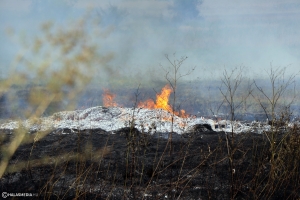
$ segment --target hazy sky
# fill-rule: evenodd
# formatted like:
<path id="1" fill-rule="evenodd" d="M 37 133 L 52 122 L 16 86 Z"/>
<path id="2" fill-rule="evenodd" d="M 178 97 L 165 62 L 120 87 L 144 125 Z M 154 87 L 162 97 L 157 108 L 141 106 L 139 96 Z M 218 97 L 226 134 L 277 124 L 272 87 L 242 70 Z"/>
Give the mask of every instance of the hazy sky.
<path id="1" fill-rule="evenodd" d="M 176 52 L 177 57 L 189 56 L 183 67 L 186 68 L 196 66 L 196 69 L 192 76 L 194 78 L 213 73 L 220 69 L 244 66 L 253 70 L 255 74 L 261 74 L 262 69 L 269 69 L 271 62 L 273 66 L 289 66 L 290 72 L 300 70 L 300 0 L 225 0 L 102 0 L 0 0 L 0 67 L 5 71 L 18 51 L 18 46 L 6 33 L 8 28 L 13 29 L 16 34 L 38 34 L 38 28 L 41 23 L 48 20 L 67 25 L 71 21 L 83 16 L 86 11 L 90 11 L 94 17 L 101 19 L 100 27 L 113 30 L 106 39 L 100 38 L 104 50 L 114 52 L 115 56 L 110 65 L 125 72 L 129 71 L 135 73 L 139 71 L 144 72 L 150 69 L 158 72 L 160 64 L 166 65 L 165 53 L 171 55 Z"/>

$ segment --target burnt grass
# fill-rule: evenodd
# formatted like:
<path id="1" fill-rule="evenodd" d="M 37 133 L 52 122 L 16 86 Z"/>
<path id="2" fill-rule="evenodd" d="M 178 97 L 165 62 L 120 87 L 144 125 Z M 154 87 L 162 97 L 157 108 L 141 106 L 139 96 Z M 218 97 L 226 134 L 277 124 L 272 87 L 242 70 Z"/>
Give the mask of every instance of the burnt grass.
<path id="1" fill-rule="evenodd" d="M 26 165 L 15 171 L 11 167 L 0 180 L 1 191 L 16 193 L 17 192 L 38 193 L 38 199 L 179 199 L 300 199 L 299 177 L 284 179 L 270 179 L 269 144 L 264 134 L 246 133 L 234 135 L 234 141 L 229 140 L 232 151 L 233 167 L 229 165 L 226 137 L 225 132 L 214 132 L 207 127 L 199 126 L 193 132 L 180 135 L 173 133 L 169 140 L 169 133 L 144 134 L 135 129 L 125 128 L 113 133 L 99 129 L 89 130 L 79 130 L 62 129 L 53 131 L 43 138 L 37 141 L 21 145 L 10 160 L 10 166 L 15 166 L 25 161 Z M 2 147 L 9 143 L 13 135 L 2 131 Z M 39 164 L 39 159 L 48 158 L 43 164 Z"/>

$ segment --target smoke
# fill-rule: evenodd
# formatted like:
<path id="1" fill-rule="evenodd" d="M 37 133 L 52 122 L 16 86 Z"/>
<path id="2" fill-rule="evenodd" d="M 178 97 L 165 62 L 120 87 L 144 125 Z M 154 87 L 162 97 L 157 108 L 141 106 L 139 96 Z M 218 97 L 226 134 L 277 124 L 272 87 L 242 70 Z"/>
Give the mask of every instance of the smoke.
<path id="1" fill-rule="evenodd" d="M 294 45 L 298 46 L 300 41 L 296 38 L 299 33 L 300 24 L 298 23 L 300 4 L 295 1 L 284 2 L 280 1 L 235 1 L 233 0 L 227 1 L 225 5 L 219 0 L 215 1 L 203 1 L 203 4 L 198 8 L 204 19 L 214 25 L 209 29 L 215 34 L 211 44 L 213 43 L 219 48 L 214 50 L 216 55 L 222 55 L 218 58 L 218 62 L 222 61 L 226 65 L 231 65 L 241 63 L 253 69 L 256 73 L 261 71 L 264 68 L 269 68 L 271 62 L 276 65 L 281 66 L 286 66 L 290 64 L 294 71 L 299 67 L 299 51 L 295 51 Z"/>
<path id="2" fill-rule="evenodd" d="M 298 37 L 300 28 L 298 23 L 300 6 L 293 2 L 282 3 L 281 1 L 267 1 L 263 3 L 259 1 L 241 2 L 230 0 L 225 4 L 220 1 L 194 1 L 124 1 L 119 5 L 109 6 L 101 16 L 105 19 L 109 16 L 111 24 L 115 29 L 105 46 L 116 53 L 116 58 L 112 64 L 126 76 L 142 76 L 143 80 L 159 78 L 162 74 L 161 65 L 168 65 L 163 55 L 176 53 L 177 56 L 189 56 L 182 69 L 196 66 L 196 70 L 188 79 L 202 78 L 209 76 L 218 77 L 224 68 L 234 68 L 238 66 L 245 66 L 251 71 L 248 75 L 253 77 L 261 74 L 261 69 L 269 69 L 271 64 L 275 66 L 289 66 L 291 74 L 299 67 L 299 51 L 295 47 L 300 45 Z"/>
<path id="3" fill-rule="evenodd" d="M 50 20 L 67 25 L 69 21 L 80 17 L 87 11 L 91 12 L 93 18 L 99 20 L 98 26 L 108 31 L 105 38 L 99 37 L 97 42 L 101 45 L 101 51 L 114 53 L 114 58 L 107 65 L 106 72 L 100 76 L 106 80 L 119 80 L 124 77 L 135 81 L 144 83 L 163 78 L 165 73 L 160 66 L 168 67 L 164 54 L 176 54 L 177 58 L 181 56 L 189 56 L 182 67 L 183 71 L 196 66 L 196 71 L 185 79 L 191 80 L 213 76 L 218 78 L 224 68 L 234 68 L 241 65 L 250 69 L 249 77 L 261 74 L 261 69 L 269 69 L 271 63 L 275 66 L 289 66 L 290 74 L 300 67 L 300 41 L 298 36 L 300 32 L 300 25 L 299 21 L 300 13 L 300 5 L 296 0 L 284 1 L 277 0 L 257 1 L 244 1 L 228 0 L 225 5 L 222 0 L 193 0 L 185 1 L 175 0 L 143 1 L 129 0 L 101 1 L 87 0 L 53 1 L 27 0 L 22 13 L 22 8 L 18 15 L 13 16 L 12 11 L 7 8 L 14 8 L 3 3 L 0 6 L 2 20 L 6 18 L 6 25 L 10 24 L 18 32 L 24 29 L 27 33 L 32 34 L 43 20 Z M 1 67 L 7 66 L 8 53 L 13 54 L 10 43 L 2 38 L 1 61 Z M 5 29 L 5 25 L 0 25 L 1 30 Z M 7 37 L 0 33 L 1 38 Z"/>

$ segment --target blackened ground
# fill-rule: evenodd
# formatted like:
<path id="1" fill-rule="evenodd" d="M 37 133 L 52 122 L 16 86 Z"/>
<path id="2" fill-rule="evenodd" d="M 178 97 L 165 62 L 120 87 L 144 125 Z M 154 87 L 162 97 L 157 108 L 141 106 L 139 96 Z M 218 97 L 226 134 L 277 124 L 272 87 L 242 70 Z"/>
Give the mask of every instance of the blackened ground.
<path id="1" fill-rule="evenodd" d="M 296 199 L 300 198 L 299 185 L 299 177 L 276 184 L 276 180 L 271 183 L 275 185 L 271 192 L 264 189 L 270 182 L 269 178 L 270 167 L 267 140 L 264 136 L 253 133 L 234 135 L 234 143 L 231 147 L 234 151 L 232 169 L 229 164 L 227 143 L 225 133 L 221 132 L 217 133 L 200 126 L 195 128 L 194 132 L 181 135 L 165 133 L 158 133 L 151 135 L 141 133 L 134 129 L 125 128 L 112 134 L 99 129 L 79 131 L 66 129 L 54 131 L 38 141 L 20 146 L 10 162 L 9 171 L 0 180 L 0 187 L 3 192 L 17 192 L 38 193 L 40 199 L 72 199 L 76 197 L 80 199 L 228 199 L 232 197 L 236 199 Z M 11 138 L 13 134 L 1 133 L 8 137 L 1 142 L 3 148 Z M 17 168 L 24 161 L 23 169 L 14 171 L 13 165 Z"/>

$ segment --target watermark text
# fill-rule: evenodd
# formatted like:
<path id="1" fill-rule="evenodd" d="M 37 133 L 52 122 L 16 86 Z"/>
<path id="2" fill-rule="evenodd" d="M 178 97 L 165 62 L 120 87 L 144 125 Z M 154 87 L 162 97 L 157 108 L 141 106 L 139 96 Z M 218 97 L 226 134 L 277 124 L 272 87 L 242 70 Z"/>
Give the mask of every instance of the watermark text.
<path id="1" fill-rule="evenodd" d="M 6 192 L 2 192 L 2 198 L 13 197 L 37 197 L 38 195 L 38 193 L 14 193 Z"/>

